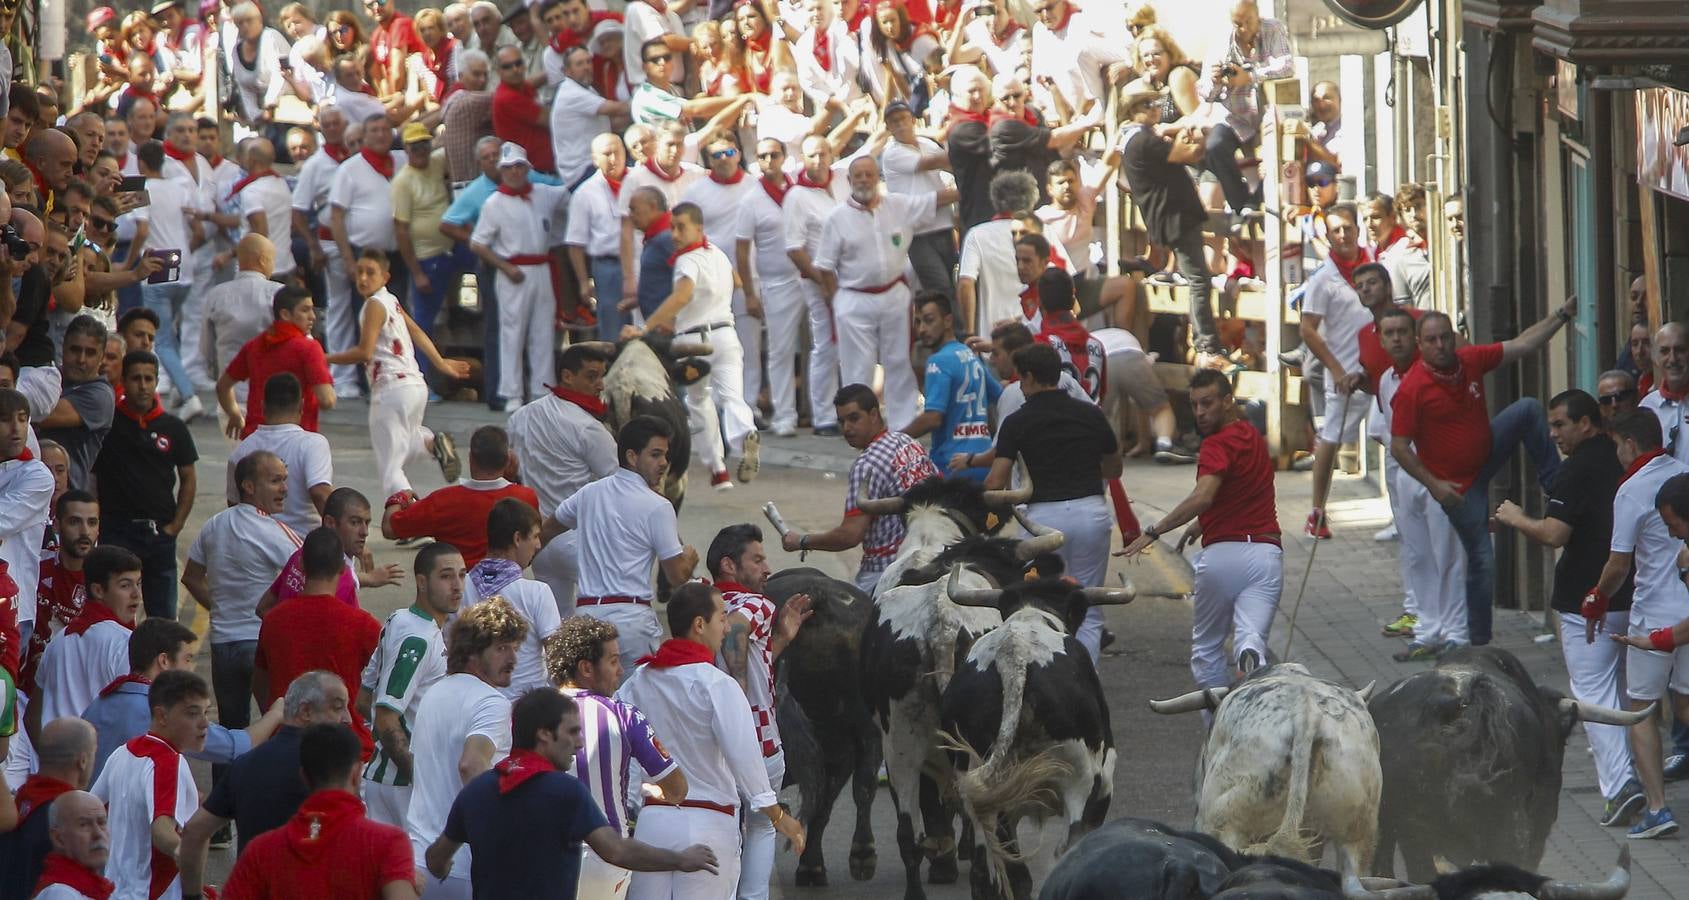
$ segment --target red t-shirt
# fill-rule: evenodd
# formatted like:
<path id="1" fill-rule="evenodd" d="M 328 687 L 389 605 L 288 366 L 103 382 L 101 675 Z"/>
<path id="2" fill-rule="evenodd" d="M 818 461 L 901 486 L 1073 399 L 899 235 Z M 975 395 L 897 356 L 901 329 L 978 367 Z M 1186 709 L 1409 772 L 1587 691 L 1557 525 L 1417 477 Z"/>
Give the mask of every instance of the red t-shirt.
<path id="1" fill-rule="evenodd" d="M 381 625 L 372 615 L 348 606 L 336 597 L 325 595 L 307 595 L 294 598 L 273 608 L 262 622 L 254 664 L 269 671 L 269 695 L 260 699 L 260 708 L 265 709 L 282 694 L 296 677 L 310 670 L 325 669 L 340 675 L 347 688 L 349 698 L 356 698 L 360 685 L 362 670 L 379 645 Z M 369 758 L 374 747 L 367 726 L 357 712 L 352 710 L 352 724 L 364 748 L 364 759 Z"/>
<path id="2" fill-rule="evenodd" d="M 495 503 L 506 498 L 517 499 L 538 510 L 539 503 L 536 492 L 525 485 L 510 484 L 493 490 L 482 490 L 459 484 L 442 488 L 395 512 L 389 521 L 397 538 L 432 537 L 456 547 L 463 555 L 467 566 L 472 567 L 487 555 L 487 516 Z"/>
<path id="3" fill-rule="evenodd" d="M 493 95 L 491 113 L 495 135 L 502 140 L 518 144 L 526 151 L 531 167 L 537 172 L 550 173 L 556 171 L 549 125 L 537 118 L 542 110 L 533 87 L 515 88 L 500 82 Z"/>
<path id="4" fill-rule="evenodd" d="M 303 390 L 303 404 L 300 425 L 305 431 L 314 432 L 318 431 L 318 404 L 313 388 L 318 385 L 333 383 L 322 346 L 312 338 L 298 333 L 278 339 L 278 333 L 273 328 L 246 343 L 228 366 L 226 374 L 236 381 L 247 381 L 249 386 L 246 415 L 242 437 L 249 436 L 259 425 L 264 424 L 263 409 L 264 386 L 272 375 L 289 371 L 300 379 Z"/>
<path id="5" fill-rule="evenodd" d="M 1393 364 L 1389 355 L 1383 347 L 1377 331 L 1377 323 L 1373 322 L 1365 326 L 1357 335 L 1360 363 L 1367 379 L 1367 392 L 1377 396 L 1379 389 L 1379 379 Z M 1424 311 L 1417 308 L 1410 308 L 1406 310 L 1416 322 L 1422 317 Z M 1416 344 L 1410 364 L 1419 360 L 1419 353 Z"/>
<path id="6" fill-rule="evenodd" d="M 221 895 L 228 900 L 284 900 L 297 897 L 343 898 L 347 900 L 378 900 L 386 884 L 414 879 L 415 865 L 411 846 L 405 831 L 365 818 L 363 804 L 348 792 L 330 789 L 311 794 L 287 824 L 253 838 L 241 852 Z"/>
<path id="7" fill-rule="evenodd" d="M 1261 434 L 1246 421 L 1238 419 L 1203 439 L 1199 452 L 1197 477 L 1219 476 L 1222 484 L 1210 508 L 1199 515 L 1203 546 L 1222 541 L 1236 541 L 1247 537 L 1278 536 L 1280 532 L 1276 511 L 1273 465 Z"/>
<path id="8" fill-rule="evenodd" d="M 370 41 L 371 57 L 380 66 L 387 67 L 392 50 L 398 49 L 408 54 L 423 52 L 426 48 L 417 31 L 413 19 L 405 15 L 396 13 L 385 26 L 379 26 L 373 31 Z"/>
<path id="9" fill-rule="evenodd" d="M 1406 372 L 1393 400 L 1392 435 L 1411 438 L 1421 461 L 1435 477 L 1458 484 L 1462 492 L 1471 486 L 1488 459 L 1491 443 L 1490 421 L 1482 381 L 1484 375 L 1502 364 L 1503 350 L 1501 343 L 1463 347 L 1456 350 L 1460 368 L 1451 384 L 1435 378 L 1422 359 Z"/>
<path id="10" fill-rule="evenodd" d="M 64 569 L 58 557 L 54 556 L 42 561 L 38 583 L 35 624 L 20 678 L 20 685 L 29 696 L 35 697 L 35 677 L 41 660 L 51 640 L 81 614 L 86 598 L 83 572 Z"/>

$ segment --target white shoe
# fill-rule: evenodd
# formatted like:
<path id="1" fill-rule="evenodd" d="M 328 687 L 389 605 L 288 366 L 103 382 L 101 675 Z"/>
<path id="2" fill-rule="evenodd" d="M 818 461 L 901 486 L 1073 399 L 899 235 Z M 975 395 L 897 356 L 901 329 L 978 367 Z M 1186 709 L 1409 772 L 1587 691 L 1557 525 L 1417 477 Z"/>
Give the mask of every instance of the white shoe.
<path id="1" fill-rule="evenodd" d="M 773 427 L 772 432 L 776 437 L 787 438 L 796 436 L 797 430 L 795 425 L 787 424 L 777 424 Z"/>
<path id="2" fill-rule="evenodd" d="M 1374 534 L 1373 539 L 1377 542 L 1391 542 L 1399 539 L 1399 532 L 1394 522 L 1392 522 L 1383 529 Z"/>
<path id="3" fill-rule="evenodd" d="M 205 408 L 198 395 L 190 395 L 187 401 L 180 405 L 173 414 L 185 423 L 190 423 L 196 418 L 205 414 Z"/>

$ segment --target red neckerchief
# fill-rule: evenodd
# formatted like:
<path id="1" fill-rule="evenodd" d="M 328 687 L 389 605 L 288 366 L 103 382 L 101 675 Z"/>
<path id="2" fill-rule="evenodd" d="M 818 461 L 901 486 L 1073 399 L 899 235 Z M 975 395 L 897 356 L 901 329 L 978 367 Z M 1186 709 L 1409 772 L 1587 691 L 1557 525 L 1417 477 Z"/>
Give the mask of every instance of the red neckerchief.
<path id="1" fill-rule="evenodd" d="M 190 167 L 190 172 L 194 171 L 191 161 L 197 154 L 193 149 L 183 150 L 179 149 L 169 142 L 165 142 L 162 146 L 166 155 L 170 158 L 178 161 Z"/>
<path id="2" fill-rule="evenodd" d="M 551 391 L 557 398 L 574 404 L 591 414 L 594 418 L 602 420 L 607 413 L 607 406 L 601 397 L 557 386 L 548 386 Z"/>
<path id="3" fill-rule="evenodd" d="M 1376 252 L 1381 253 L 1392 247 L 1398 242 L 1409 239 L 1405 228 L 1398 223 L 1386 237 L 1385 240 L 1379 243 L 1376 248 Z"/>
<path id="4" fill-rule="evenodd" d="M 1637 383 L 1637 389 L 1640 396 L 1645 396 L 1655 389 L 1653 373 L 1650 371 L 1643 373 Z"/>
<path id="5" fill-rule="evenodd" d="M 604 175 L 604 180 L 608 186 L 613 197 L 619 197 L 619 193 L 621 189 L 623 181 L 622 179 L 611 179 L 608 175 Z"/>
<path id="6" fill-rule="evenodd" d="M 238 180 L 232 187 L 227 196 L 227 200 L 231 202 L 238 196 L 243 189 L 260 179 L 266 177 L 280 177 L 276 172 L 270 169 L 266 169 L 253 172 Z"/>
<path id="7" fill-rule="evenodd" d="M 325 143 L 322 147 L 323 152 L 337 163 L 342 162 L 351 155 L 351 151 L 342 143 Z"/>
<path id="8" fill-rule="evenodd" d="M 677 248 L 675 252 L 668 257 L 668 264 L 672 267 L 679 258 L 692 251 L 711 247 L 706 238 L 701 238 L 700 240 L 684 247 Z"/>
<path id="9" fill-rule="evenodd" d="M 1627 468 L 1620 480 L 1621 485 L 1656 457 L 1664 456 L 1665 450 L 1657 448 L 1640 455 Z"/>
<path id="10" fill-rule="evenodd" d="M 955 25 L 959 16 L 961 3 L 949 4 L 941 0 L 937 5 L 935 23 L 940 30 L 947 31 L 951 30 Z"/>
<path id="11" fill-rule="evenodd" d="M 833 178 L 833 173 L 831 169 L 827 169 L 827 176 L 823 181 L 819 182 L 812 180 L 805 169 L 799 173 L 795 183 L 799 186 L 818 189 L 825 191 L 829 191 L 831 182 Z"/>
<path id="12" fill-rule="evenodd" d="M 501 795 L 511 792 L 529 780 L 545 773 L 555 771 L 555 766 L 543 756 L 531 750 L 514 748 L 508 756 L 493 767 L 498 776 L 498 788 Z"/>
<path id="13" fill-rule="evenodd" d="M 710 173 L 711 180 L 718 184 L 729 185 L 735 185 L 741 182 L 744 177 L 745 173 L 743 169 L 735 169 L 734 173 L 730 178 L 724 179 L 716 175 L 713 170 Z"/>
<path id="14" fill-rule="evenodd" d="M 501 182 L 497 189 L 499 193 L 520 198 L 527 202 L 531 202 L 532 184 L 525 182 L 520 188 L 512 188 L 506 185 Z"/>
<path id="15" fill-rule="evenodd" d="M 1431 365 L 1427 359 L 1421 358 L 1421 362 L 1433 380 L 1447 390 L 1454 391 L 1460 390 L 1466 382 L 1463 364 L 1457 356 L 1455 366 L 1449 370 L 1441 370 Z"/>
<path id="16" fill-rule="evenodd" d="M 1074 4 L 1069 2 L 1066 7 L 1066 11 L 1062 19 L 1056 26 L 1050 30 L 1054 33 L 1061 33 L 1066 29 L 1074 15 L 1080 9 Z"/>
<path id="17" fill-rule="evenodd" d="M 40 877 L 35 886 L 36 894 L 53 885 L 62 885 L 70 888 L 80 895 L 98 900 L 109 900 L 115 889 L 114 883 L 67 856 L 50 851 L 44 859 Z"/>
<path id="18" fill-rule="evenodd" d="M 117 412 L 134 421 L 143 428 L 149 425 L 155 420 L 164 414 L 164 408 L 155 395 L 153 404 L 146 412 L 137 412 L 131 409 L 127 403 L 120 403 L 116 405 Z"/>
<path id="19" fill-rule="evenodd" d="M 1354 287 L 1353 276 L 1354 270 L 1360 266 L 1374 261 L 1372 255 L 1363 247 L 1357 247 L 1356 255 L 1352 260 L 1344 261 L 1335 253 L 1330 254 L 1329 259 L 1346 283 L 1352 288 Z"/>
<path id="20" fill-rule="evenodd" d="M 390 153 L 378 153 L 368 148 L 364 148 L 359 151 L 361 156 L 374 171 L 390 181 L 394 175 L 394 164 Z"/>
<path id="21" fill-rule="evenodd" d="M 1015 34 L 1021 30 L 1023 26 L 1011 16 L 1009 19 L 1010 24 L 1008 28 L 1000 34 L 993 32 L 992 37 L 994 41 L 1000 49 L 1005 47 L 1010 38 Z"/>
<path id="22" fill-rule="evenodd" d="M 338 839 L 341 825 L 365 818 L 365 806 L 357 796 L 347 791 L 332 788 L 315 791 L 303 801 L 294 815 L 281 827 L 287 847 L 296 856 L 308 863 L 318 862 L 326 849 L 345 842 Z"/>
<path id="23" fill-rule="evenodd" d="M 988 114 L 984 112 L 975 112 L 967 110 L 952 104 L 949 108 L 946 123 L 946 129 L 962 122 L 973 122 L 981 124 L 988 124 Z"/>
<path id="24" fill-rule="evenodd" d="M 139 89 L 129 84 L 127 91 L 127 95 L 133 99 L 145 99 L 153 104 L 155 108 L 159 106 L 159 99 L 155 91 L 148 89 Z M 169 145 L 166 143 L 166 152 L 169 153 Z"/>
<path id="25" fill-rule="evenodd" d="M 647 159 L 644 164 L 645 168 L 661 179 L 666 182 L 675 182 L 685 173 L 684 166 L 680 166 L 680 170 L 673 175 L 667 173 L 651 159 Z"/>
<path id="26" fill-rule="evenodd" d="M 931 37 L 936 41 L 937 37 L 928 26 L 913 24 L 907 37 L 903 39 L 891 39 L 890 43 L 902 53 L 908 53 L 912 48 L 914 43 L 923 35 Z"/>
<path id="27" fill-rule="evenodd" d="M 754 593 L 744 586 L 735 582 L 727 581 L 715 581 L 714 586 L 724 595 L 731 593 Z"/>
<path id="28" fill-rule="evenodd" d="M 664 212 L 642 231 L 645 241 L 649 242 L 665 231 L 670 230 L 672 223 L 672 213 Z"/>
<path id="29" fill-rule="evenodd" d="M 812 55 L 819 66 L 825 71 L 831 72 L 832 60 L 830 49 L 829 28 L 816 28 L 812 49 Z"/>
<path id="30" fill-rule="evenodd" d="M 298 337 L 303 336 L 304 332 L 293 323 L 283 320 L 272 321 L 271 327 L 261 334 L 258 339 L 264 349 L 269 349 Z"/>
<path id="31" fill-rule="evenodd" d="M 37 773 L 29 776 L 25 783 L 16 792 L 15 800 L 19 823 L 26 821 L 31 814 L 49 804 L 66 792 L 77 790 L 76 786 L 51 777 Z"/>
<path id="32" fill-rule="evenodd" d="M 1657 385 L 1657 389 L 1663 399 L 1675 403 L 1682 403 L 1689 394 L 1689 386 L 1682 391 L 1675 391 L 1670 388 L 1669 381 L 1662 381 Z"/>
<path id="33" fill-rule="evenodd" d="M 770 184 L 766 177 L 758 180 L 760 185 L 774 203 L 778 206 L 782 206 L 786 195 L 793 183 L 790 177 L 782 175 L 778 186 Z"/>
<path id="34" fill-rule="evenodd" d="M 655 653 L 637 659 L 636 664 L 647 664 L 653 668 L 669 668 L 692 664 L 713 664 L 715 654 L 702 644 L 683 638 L 672 638 L 663 642 Z"/>
<path id="35" fill-rule="evenodd" d="M 31 174 L 39 196 L 44 199 L 51 195 L 53 192 L 40 171 L 26 158 L 21 159 L 26 168 Z"/>
<path id="36" fill-rule="evenodd" d="M 214 169 L 220 165 L 225 159 L 219 154 L 214 154 L 208 158 L 209 165 Z"/>
<path id="37" fill-rule="evenodd" d="M 606 99 L 613 100 L 618 96 L 617 82 L 625 80 L 620 55 L 612 57 L 594 54 L 592 61 L 593 74 L 592 79 L 595 90 Z"/>
<path id="38" fill-rule="evenodd" d="M 134 627 L 133 623 L 123 623 L 109 607 L 102 603 L 95 601 L 90 597 L 81 614 L 65 628 L 65 634 L 81 635 L 87 632 L 92 626 L 104 621 L 116 622 L 132 632 Z"/>
<path id="39" fill-rule="evenodd" d="M 150 679 L 132 674 L 126 674 L 119 677 L 100 690 L 98 697 L 105 697 L 115 692 L 123 685 L 129 683 L 135 683 L 145 685 L 151 685 Z"/>
<path id="40" fill-rule="evenodd" d="M 1084 360 L 1087 355 L 1087 344 L 1091 334 L 1069 313 L 1045 313 L 1042 319 L 1040 338 L 1055 338 L 1063 343 L 1074 360 Z"/>
<path id="41" fill-rule="evenodd" d="M 456 44 L 455 39 L 449 33 L 442 41 L 440 49 L 427 48 L 432 59 L 424 61 L 427 67 L 436 77 L 434 92 L 436 101 L 442 100 L 447 92 L 447 85 L 452 81 L 447 76 L 447 69 L 453 54 Z"/>

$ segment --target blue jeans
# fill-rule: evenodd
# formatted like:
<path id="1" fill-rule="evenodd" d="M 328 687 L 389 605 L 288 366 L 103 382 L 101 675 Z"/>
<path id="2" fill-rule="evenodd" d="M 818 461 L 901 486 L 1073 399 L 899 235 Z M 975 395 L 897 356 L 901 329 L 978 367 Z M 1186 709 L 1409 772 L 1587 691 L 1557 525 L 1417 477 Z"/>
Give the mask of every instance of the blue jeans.
<path id="1" fill-rule="evenodd" d="M 175 310 L 177 305 L 186 301 L 192 286 L 177 283 L 155 284 L 142 283 L 141 288 L 142 304 L 160 318 L 155 347 L 155 352 L 174 385 L 185 399 L 193 394 L 193 383 L 182 361 L 179 349 L 175 321 Z"/>
<path id="2" fill-rule="evenodd" d="M 483 368 L 484 380 L 483 395 L 491 409 L 500 410 L 504 401 L 498 394 L 501 358 L 497 297 L 495 283 L 498 271 L 482 262 L 476 270 L 476 283 L 483 333 Z"/>
<path id="3" fill-rule="evenodd" d="M 1544 408 L 1536 398 L 1522 398 L 1509 405 L 1491 420 L 1491 444 L 1487 461 L 1459 504 L 1445 510 L 1467 556 L 1466 599 L 1470 638 L 1472 645 L 1484 645 L 1490 643 L 1492 632 L 1495 556 L 1489 530 L 1490 505 L 1489 486 L 1493 476 L 1506 465 L 1521 446 L 1532 459 L 1540 485 L 1546 490 L 1560 463 L 1559 455 L 1548 433 Z"/>
<path id="4" fill-rule="evenodd" d="M 424 292 L 412 287 L 410 313 L 423 332 L 433 338 L 437 319 L 442 308 L 454 273 L 461 271 L 453 254 L 447 253 L 419 260 L 419 265 L 430 284 L 430 291 Z M 426 382 L 433 371 L 432 367 L 425 354 L 419 351 L 414 354 Z"/>
<path id="5" fill-rule="evenodd" d="M 589 257 L 590 273 L 593 279 L 597 306 L 595 313 L 597 317 L 599 340 L 618 342 L 621 329 L 628 321 L 627 313 L 621 310 L 618 305 L 621 299 L 622 275 L 619 257 L 613 256 Z"/>
<path id="6" fill-rule="evenodd" d="M 255 666 L 257 640 L 243 640 L 211 644 L 211 663 L 212 687 L 218 710 L 218 723 L 231 731 L 247 728 L 252 722 L 252 683 Z M 220 780 L 226 773 L 228 766 L 213 765 L 213 782 Z M 285 693 L 287 685 L 272 686 L 272 691 L 279 696 Z"/>

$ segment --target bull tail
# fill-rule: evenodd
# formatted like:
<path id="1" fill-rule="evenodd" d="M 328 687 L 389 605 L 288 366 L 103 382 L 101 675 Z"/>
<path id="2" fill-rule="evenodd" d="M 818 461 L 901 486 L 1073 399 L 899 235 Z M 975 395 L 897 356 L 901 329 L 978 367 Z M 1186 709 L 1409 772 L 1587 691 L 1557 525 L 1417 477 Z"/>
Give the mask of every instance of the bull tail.
<path id="1" fill-rule="evenodd" d="M 1315 841 L 1311 835 L 1303 834 L 1302 823 L 1305 816 L 1312 773 L 1313 755 L 1317 724 L 1308 710 L 1303 710 L 1298 717 L 1292 749 L 1289 781 L 1287 786 L 1283 818 L 1277 831 L 1269 837 L 1263 847 L 1251 848 L 1250 852 L 1271 854 L 1305 860 L 1310 859 Z"/>
<path id="2" fill-rule="evenodd" d="M 1033 755 L 1007 760 L 996 756 L 988 762 L 963 738 L 941 730 L 937 735 L 939 749 L 962 754 L 966 767 L 955 776 L 955 790 L 966 814 L 973 824 L 976 840 L 983 845 L 992 882 L 1000 887 L 1009 884 L 1007 866 L 1011 863 L 1024 863 L 1039 848 L 1017 851 L 1008 848 L 998 833 L 999 822 L 1006 816 L 1031 808 L 1040 818 L 1060 812 L 1063 808 L 1061 786 L 1072 776 L 1073 768 L 1058 746 L 1048 747 Z"/>

